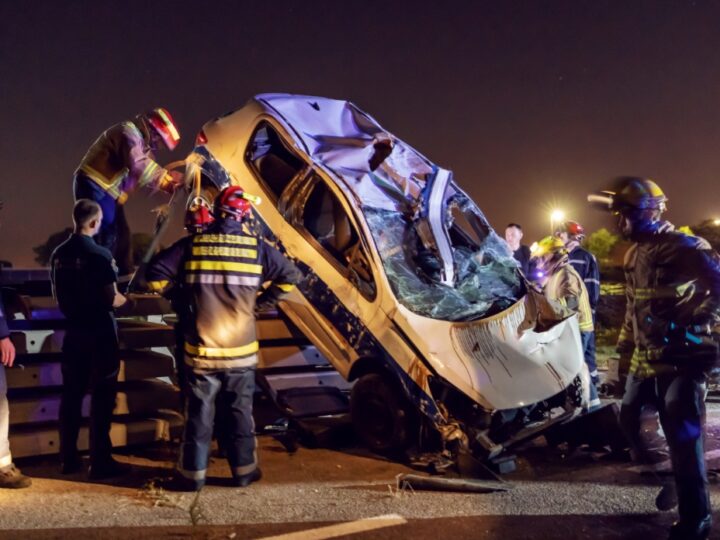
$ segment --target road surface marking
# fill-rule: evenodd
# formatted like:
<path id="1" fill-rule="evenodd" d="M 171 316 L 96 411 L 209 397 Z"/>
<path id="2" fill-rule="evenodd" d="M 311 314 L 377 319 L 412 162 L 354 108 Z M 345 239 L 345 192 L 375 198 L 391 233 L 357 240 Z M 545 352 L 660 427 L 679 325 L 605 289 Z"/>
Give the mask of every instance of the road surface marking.
<path id="1" fill-rule="evenodd" d="M 289 533 L 262 538 L 257 540 L 323 540 L 345 535 L 355 534 L 388 527 L 405 524 L 407 520 L 401 516 L 396 514 L 389 514 L 340 524 Z"/>

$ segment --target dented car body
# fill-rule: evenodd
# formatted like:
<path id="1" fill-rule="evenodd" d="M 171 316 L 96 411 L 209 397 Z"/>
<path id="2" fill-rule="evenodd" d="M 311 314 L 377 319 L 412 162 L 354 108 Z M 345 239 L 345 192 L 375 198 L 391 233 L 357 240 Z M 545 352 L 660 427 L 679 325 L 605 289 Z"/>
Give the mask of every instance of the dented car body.
<path id="1" fill-rule="evenodd" d="M 349 102 L 309 96 L 260 94 L 243 107 L 207 123 L 198 137 L 198 144 L 187 161 L 188 188 L 207 198 L 230 183 L 264 199 L 255 209 L 256 224 L 298 265 L 306 277 L 279 307 L 348 381 L 356 381 L 351 398 L 352 417 L 363 439 L 375 450 L 389 450 L 419 442 L 420 426 L 429 426 L 445 448 L 451 441 L 487 457 L 575 414 L 587 401 L 588 378 L 575 317 L 550 316 L 541 296 L 529 289 L 505 243 L 496 234 L 480 210 L 454 180 L 451 172 L 435 165 Z"/>

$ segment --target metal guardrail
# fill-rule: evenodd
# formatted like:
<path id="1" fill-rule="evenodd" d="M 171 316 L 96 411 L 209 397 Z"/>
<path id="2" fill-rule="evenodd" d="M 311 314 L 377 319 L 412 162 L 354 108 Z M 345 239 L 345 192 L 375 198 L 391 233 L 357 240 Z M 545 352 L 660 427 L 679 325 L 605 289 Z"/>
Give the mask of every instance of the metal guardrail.
<path id="1" fill-rule="evenodd" d="M 4 271 L 0 275 L 0 280 L 7 305 L 17 318 L 10 320 L 11 336 L 17 350 L 16 366 L 7 370 L 11 416 L 10 441 L 14 457 L 57 453 L 59 445 L 57 423 L 62 383 L 61 362 L 61 348 L 66 322 L 48 294 L 50 290 L 47 271 L 39 270 Z M 175 366 L 172 350 L 176 342 L 172 323 L 174 318 L 169 303 L 157 295 L 140 295 L 132 312 L 123 313 L 119 319 L 121 358 L 118 393 L 111 432 L 113 446 L 135 445 L 179 438 L 183 423 L 178 389 L 175 385 Z M 327 361 L 298 330 L 291 327 L 274 313 L 260 313 L 257 323 L 257 335 L 260 345 L 260 373 L 280 393 L 299 387 L 336 387 L 345 389 L 349 386 Z M 88 444 L 88 429 L 84 424 L 78 440 L 79 449 L 84 450 Z M 89 414 L 89 396 L 85 396 L 83 414 L 86 419 Z"/>

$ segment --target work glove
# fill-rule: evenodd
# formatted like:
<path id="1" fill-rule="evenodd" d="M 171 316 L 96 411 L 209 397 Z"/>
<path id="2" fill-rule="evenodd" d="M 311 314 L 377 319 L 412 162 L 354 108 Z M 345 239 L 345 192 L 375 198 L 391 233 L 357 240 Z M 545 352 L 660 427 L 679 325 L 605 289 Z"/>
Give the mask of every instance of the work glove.
<path id="1" fill-rule="evenodd" d="M 184 185 L 184 174 L 178 171 L 168 171 L 160 180 L 158 185 L 159 189 L 167 193 L 172 194 L 175 190 Z"/>

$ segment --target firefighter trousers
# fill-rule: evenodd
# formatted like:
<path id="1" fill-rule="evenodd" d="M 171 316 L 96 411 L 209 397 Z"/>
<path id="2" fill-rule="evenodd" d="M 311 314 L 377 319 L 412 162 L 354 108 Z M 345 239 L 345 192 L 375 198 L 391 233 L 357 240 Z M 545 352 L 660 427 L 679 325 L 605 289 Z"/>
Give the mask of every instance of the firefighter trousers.
<path id="1" fill-rule="evenodd" d="M 705 398 L 706 378 L 702 373 L 675 372 L 643 379 L 629 375 L 621 408 L 620 417 L 621 426 L 632 447 L 641 457 L 645 450 L 641 435 L 640 419 L 643 405 L 653 404 L 658 411 L 661 425 L 665 434 L 670 452 L 678 498 L 680 521 L 687 523 L 695 523 L 709 515 L 711 511 L 704 451 Z"/>
<path id="2" fill-rule="evenodd" d="M 185 415 L 186 420 L 178 467 L 178 472 L 187 479 L 195 481 L 198 486 L 202 486 L 205 481 L 217 404 L 217 420 L 219 424 L 216 430 L 219 442 L 225 450 L 233 477 L 239 477 L 253 472 L 257 467 L 255 429 L 252 413 L 253 397 L 255 386 L 255 368 L 248 368 L 224 370 L 201 370 L 185 366 L 184 389 L 186 402 Z"/>

